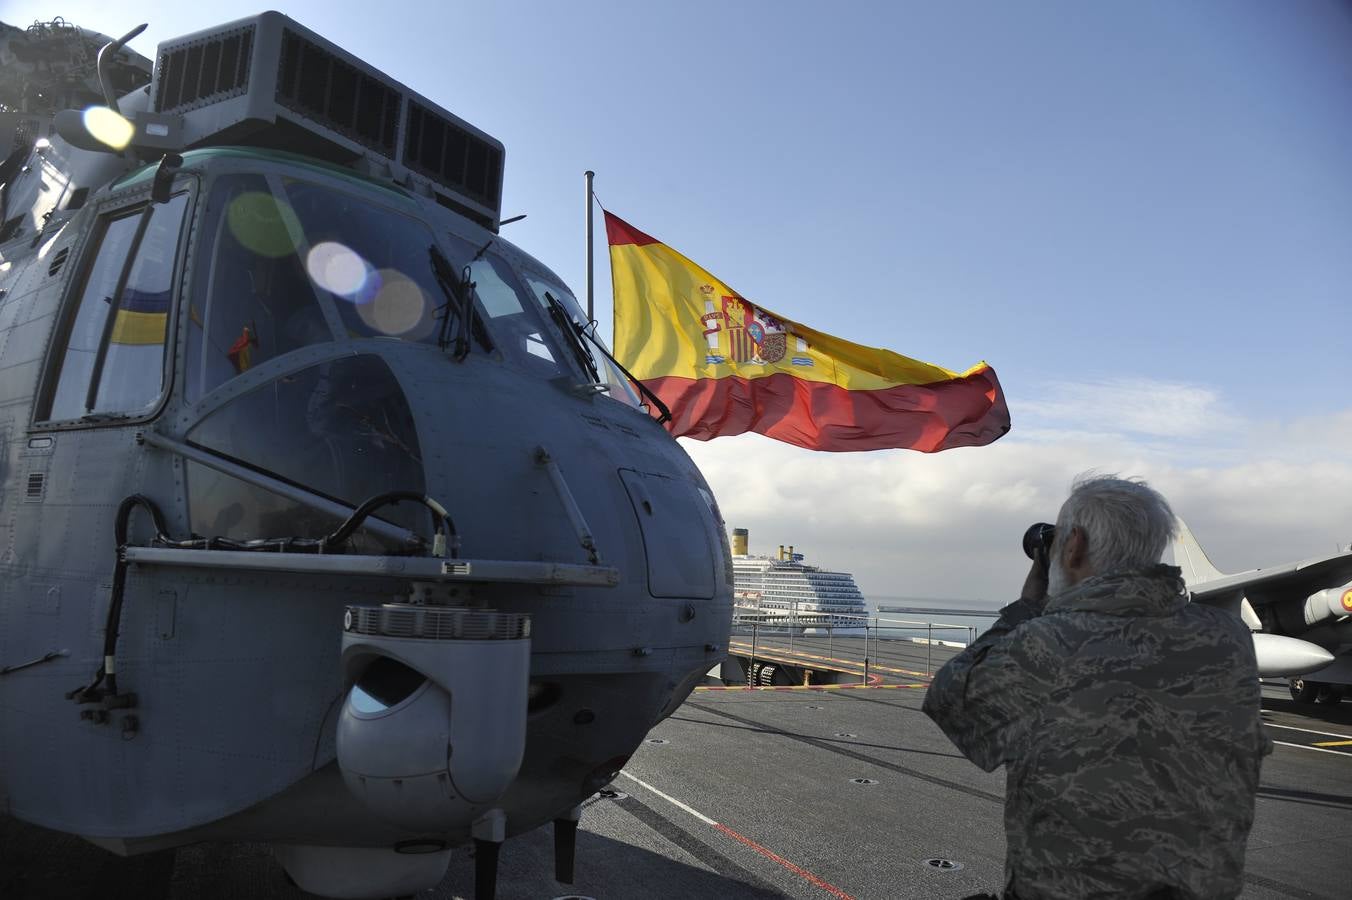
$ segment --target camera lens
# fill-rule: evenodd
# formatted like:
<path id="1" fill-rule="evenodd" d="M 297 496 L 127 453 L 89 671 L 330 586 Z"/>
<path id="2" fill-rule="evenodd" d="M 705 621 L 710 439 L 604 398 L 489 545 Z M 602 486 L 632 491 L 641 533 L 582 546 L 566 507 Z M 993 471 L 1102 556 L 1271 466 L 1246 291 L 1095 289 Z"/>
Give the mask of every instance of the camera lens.
<path id="1" fill-rule="evenodd" d="M 1029 559 L 1036 560 L 1039 547 L 1044 551 L 1049 551 L 1055 534 L 1055 526 L 1048 523 L 1036 523 L 1027 529 L 1022 541 L 1023 549 Z"/>

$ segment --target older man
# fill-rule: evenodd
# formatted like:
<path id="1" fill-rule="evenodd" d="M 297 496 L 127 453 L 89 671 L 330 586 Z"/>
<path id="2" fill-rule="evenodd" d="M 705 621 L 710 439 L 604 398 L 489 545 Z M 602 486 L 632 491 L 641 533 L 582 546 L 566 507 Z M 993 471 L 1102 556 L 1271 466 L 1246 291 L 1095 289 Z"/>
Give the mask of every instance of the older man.
<path id="1" fill-rule="evenodd" d="M 1245 842 L 1251 826 L 1261 759 L 1272 747 L 1260 730 L 1260 690 L 1251 635 L 1237 616 L 1189 601 L 1178 569 L 1159 562 L 1176 526 L 1166 500 L 1142 481 L 1093 476 L 1078 480 L 1058 516 L 1047 578 L 1046 559 L 1035 563 L 1019 600 L 1004 608 L 996 625 L 935 675 L 923 708 L 968 758 L 986 771 L 1007 765 L 1005 897 L 1026 900 L 1085 900 L 1089 898 L 1233 898 L 1241 892 Z"/>

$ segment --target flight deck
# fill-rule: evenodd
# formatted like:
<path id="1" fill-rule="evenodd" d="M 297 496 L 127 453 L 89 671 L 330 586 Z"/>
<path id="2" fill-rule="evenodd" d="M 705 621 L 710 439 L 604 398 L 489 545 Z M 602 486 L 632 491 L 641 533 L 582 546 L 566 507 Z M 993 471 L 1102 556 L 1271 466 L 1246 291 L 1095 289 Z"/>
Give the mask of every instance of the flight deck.
<path id="1" fill-rule="evenodd" d="M 924 669 L 958 652 L 952 648 L 885 639 L 870 645 L 869 687 L 865 688 L 858 656 L 864 639 L 835 637 L 828 642 L 835 661 L 860 677 L 832 685 L 697 690 L 671 717 L 656 726 L 613 784 L 586 802 L 578 835 L 575 885 L 554 881 L 552 841 L 547 827 L 508 841 L 503 847 L 498 896 L 502 898 L 909 898 L 942 900 L 1000 887 L 1003 863 L 1003 772 L 985 773 L 963 759 L 920 709 L 925 687 Z M 1342 898 L 1352 876 L 1352 835 L 1345 829 L 1352 811 L 1352 706 L 1296 706 L 1283 683 L 1264 687 L 1264 719 L 1277 746 L 1265 762 L 1247 858 L 1244 898 Z M 173 900 L 222 900 L 244 896 L 288 900 L 309 896 L 286 884 L 284 872 L 261 845 L 198 845 L 140 860 L 119 860 L 81 841 L 0 819 L 0 898 L 154 898 L 158 895 Z M 473 898 L 472 850 L 457 850 L 445 881 L 419 898 L 453 900 Z M 792 652 L 785 639 L 758 637 L 758 657 L 825 661 L 828 639 L 795 637 Z"/>

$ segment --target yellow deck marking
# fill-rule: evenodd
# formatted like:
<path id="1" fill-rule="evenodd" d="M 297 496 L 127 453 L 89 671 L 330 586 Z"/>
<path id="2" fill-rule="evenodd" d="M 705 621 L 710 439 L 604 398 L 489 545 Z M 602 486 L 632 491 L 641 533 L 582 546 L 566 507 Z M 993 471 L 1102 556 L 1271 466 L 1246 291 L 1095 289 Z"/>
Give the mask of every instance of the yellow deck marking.
<path id="1" fill-rule="evenodd" d="M 1329 749 L 1302 744 L 1297 744 L 1274 740 L 1274 743 L 1278 745 L 1298 749 L 1302 749 L 1313 752 L 1320 752 L 1344 757 L 1345 759 L 1352 758 L 1352 754 L 1346 751 Z"/>
<path id="2" fill-rule="evenodd" d="M 1347 746 L 1352 745 L 1352 740 L 1341 740 L 1343 741 L 1314 742 L 1312 746 L 1319 747 Z"/>

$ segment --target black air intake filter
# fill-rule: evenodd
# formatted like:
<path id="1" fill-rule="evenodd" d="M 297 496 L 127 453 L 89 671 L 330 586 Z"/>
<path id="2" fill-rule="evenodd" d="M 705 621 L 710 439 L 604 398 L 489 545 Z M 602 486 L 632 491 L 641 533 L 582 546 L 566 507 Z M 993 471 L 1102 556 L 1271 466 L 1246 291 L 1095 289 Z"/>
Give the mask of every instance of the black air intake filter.
<path id="1" fill-rule="evenodd" d="M 363 72 L 290 29 L 284 29 L 276 94 L 278 103 L 393 159 L 396 154 L 396 134 L 399 122 L 401 94 L 383 82 Z"/>
<path id="2" fill-rule="evenodd" d="M 419 103 L 410 102 L 404 146 L 404 162 L 409 168 L 445 185 L 456 187 L 465 195 L 488 207 L 497 208 L 502 175 L 503 153 L 500 147 L 481 139 Z"/>
<path id="3" fill-rule="evenodd" d="M 179 145 L 185 149 L 222 144 L 237 144 L 280 149 L 392 177 L 492 230 L 497 229 L 505 153 L 500 142 L 369 64 L 278 12 L 268 12 L 164 42 L 159 46 L 151 92 L 155 112 L 182 118 Z"/>
<path id="4" fill-rule="evenodd" d="M 245 93 L 248 88 L 255 27 L 250 25 L 173 47 L 161 46 L 156 68 L 155 110 L 164 113 L 181 113 L 202 105 L 213 103 Z"/>

